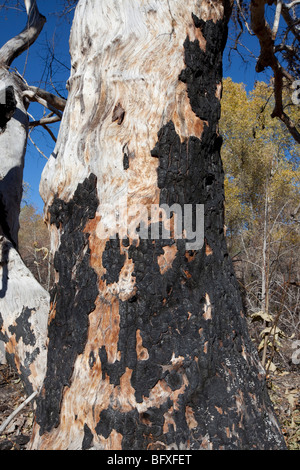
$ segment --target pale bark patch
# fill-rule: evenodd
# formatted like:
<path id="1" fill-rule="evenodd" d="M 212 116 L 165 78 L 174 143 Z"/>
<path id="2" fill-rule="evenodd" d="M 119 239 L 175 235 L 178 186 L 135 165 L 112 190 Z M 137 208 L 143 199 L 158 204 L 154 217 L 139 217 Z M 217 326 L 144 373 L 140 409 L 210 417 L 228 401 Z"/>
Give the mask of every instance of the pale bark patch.
<path id="1" fill-rule="evenodd" d="M 163 274 L 167 272 L 168 270 L 172 268 L 172 264 L 175 258 L 178 251 L 176 245 L 171 245 L 173 246 L 167 246 L 163 247 L 164 254 L 158 256 L 157 261 L 160 268 L 160 273 Z"/>
<path id="2" fill-rule="evenodd" d="M 211 320 L 212 318 L 212 307 L 210 302 L 210 298 L 207 292 L 205 295 L 205 300 L 204 309 L 203 318 L 206 320 Z"/>

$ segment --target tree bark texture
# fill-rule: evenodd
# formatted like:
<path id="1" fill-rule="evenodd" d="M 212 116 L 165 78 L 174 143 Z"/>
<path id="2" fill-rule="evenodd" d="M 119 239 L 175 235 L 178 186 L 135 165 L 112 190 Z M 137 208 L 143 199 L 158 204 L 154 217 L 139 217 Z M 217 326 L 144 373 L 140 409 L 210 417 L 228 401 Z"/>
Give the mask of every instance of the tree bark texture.
<path id="1" fill-rule="evenodd" d="M 43 173 L 40 189 L 45 203 L 45 214 L 51 233 L 57 281 L 52 292 L 48 331 L 48 358 L 46 375 L 38 401 L 31 449 L 277 449 L 285 447 L 266 389 L 265 374 L 248 334 L 238 286 L 227 251 L 224 230 L 223 170 L 220 155 L 222 140 L 218 132 L 222 83 L 222 55 L 227 36 L 227 26 L 230 4 L 225 1 L 129 0 L 103 1 L 84 0 L 78 2 L 70 40 L 72 71 L 69 82 L 69 95 L 55 149 Z M 106 207 L 126 208 L 134 225 L 142 224 L 141 214 L 130 210 L 137 205 L 176 204 L 205 204 L 205 243 L 200 250 L 186 250 L 185 239 L 137 239 L 127 236 L 122 217 L 116 227 Z M 150 225 L 173 223 L 164 218 L 143 222 Z"/>
<path id="2" fill-rule="evenodd" d="M 26 149 L 28 129 L 27 105 L 23 100 L 23 92 L 26 87 L 21 78 L 8 70 L 5 66 L 1 66 L 0 71 L 1 96 L 0 113 L 0 146 L 2 153 L 0 163 L 0 339 L 4 344 L 6 357 L 19 373 L 26 387 L 28 393 L 39 390 L 42 383 L 45 371 L 46 359 L 47 320 L 49 308 L 49 295 L 39 284 L 24 264 L 17 250 L 18 246 L 19 214 L 22 195 L 24 158 Z"/>

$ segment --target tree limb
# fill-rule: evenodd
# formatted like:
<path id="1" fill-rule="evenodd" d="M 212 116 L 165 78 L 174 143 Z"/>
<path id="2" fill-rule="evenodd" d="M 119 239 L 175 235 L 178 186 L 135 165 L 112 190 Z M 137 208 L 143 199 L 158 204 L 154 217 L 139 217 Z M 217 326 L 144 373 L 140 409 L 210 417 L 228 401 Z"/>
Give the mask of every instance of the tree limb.
<path id="1" fill-rule="evenodd" d="M 55 115 L 56 116 L 41 118 L 40 120 L 34 121 L 29 122 L 29 127 L 36 127 L 40 125 L 43 126 L 50 124 L 52 124 L 56 122 L 60 121 L 60 119 L 59 117 Z"/>
<path id="2" fill-rule="evenodd" d="M 0 64 L 3 65 L 10 66 L 13 61 L 22 53 L 26 50 L 35 42 L 43 28 L 47 18 L 40 14 L 35 0 L 24 0 L 28 17 L 27 24 L 23 31 L 18 35 L 11 39 L 5 44 L 4 44 L 0 50 Z"/>
<path id="3" fill-rule="evenodd" d="M 275 106 L 272 115 L 273 118 L 278 117 L 284 124 L 296 142 L 300 144 L 300 133 L 293 122 L 285 112 L 284 113 L 282 96 L 283 86 L 283 77 L 288 77 L 289 81 L 293 81 L 293 77 L 288 74 L 280 64 L 275 54 L 274 34 L 276 28 L 274 27 L 272 31 L 265 18 L 265 8 L 266 0 L 251 0 L 251 4 L 250 8 L 251 12 L 251 26 L 260 43 L 260 55 L 256 65 L 256 70 L 258 73 L 264 71 L 268 66 L 272 69 L 274 76 L 274 84 Z M 284 17 L 284 4 L 282 4 L 282 13 Z"/>
<path id="4" fill-rule="evenodd" d="M 28 137 L 31 142 L 40 154 L 47 160 L 48 160 L 48 158 L 40 149 L 33 140 L 30 135 L 29 133 Z"/>
<path id="5" fill-rule="evenodd" d="M 50 128 L 45 124 L 42 124 L 42 126 L 49 134 L 55 143 L 57 142 L 57 140 L 54 134 Z"/>
<path id="6" fill-rule="evenodd" d="M 291 31 L 298 41 L 300 41 L 300 35 L 299 31 L 296 27 L 296 26 L 298 22 L 294 20 L 293 19 L 290 14 L 289 9 L 290 7 L 289 6 L 283 3 L 282 6 L 282 15 L 286 23 Z"/>
<path id="7" fill-rule="evenodd" d="M 280 20 L 282 8 L 282 0 L 277 0 L 276 10 L 274 22 L 272 32 L 272 37 L 274 41 L 276 37 L 278 30 Z"/>
<path id="8" fill-rule="evenodd" d="M 244 23 L 247 29 L 249 34 L 252 36 L 255 34 L 252 32 L 250 27 L 248 23 L 240 3 L 240 0 L 236 0 L 236 1 L 240 15 L 242 16 Z"/>
<path id="9" fill-rule="evenodd" d="M 66 104 L 66 100 L 43 89 L 37 87 L 31 86 L 29 88 L 30 91 L 34 92 L 35 96 L 37 96 L 45 100 L 59 111 L 64 111 Z"/>
<path id="10" fill-rule="evenodd" d="M 28 98 L 31 101 L 35 101 L 47 108 L 55 114 L 61 119 L 62 117 L 62 113 L 55 107 L 49 102 L 34 91 L 30 89 L 24 91 L 22 95 L 23 95 L 24 98 Z M 50 92 L 49 95 L 51 95 Z"/>
<path id="11" fill-rule="evenodd" d="M 291 9 L 292 8 L 298 4 L 300 4 L 300 0 L 295 0 L 290 3 L 288 4 L 285 4 L 285 6 L 287 9 Z"/>

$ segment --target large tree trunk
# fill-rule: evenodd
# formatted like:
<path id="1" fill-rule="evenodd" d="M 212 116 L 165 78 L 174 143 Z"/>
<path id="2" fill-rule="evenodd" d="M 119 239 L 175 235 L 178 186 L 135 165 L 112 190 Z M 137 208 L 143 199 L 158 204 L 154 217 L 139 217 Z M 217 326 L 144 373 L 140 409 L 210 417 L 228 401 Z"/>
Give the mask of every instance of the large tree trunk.
<path id="1" fill-rule="evenodd" d="M 72 72 L 69 82 L 69 96 L 55 150 L 44 171 L 41 183 L 41 192 L 46 204 L 45 214 L 51 231 L 57 280 L 53 290 L 48 332 L 49 342 L 47 372 L 38 402 L 31 449 L 284 449 L 284 443 L 266 391 L 265 374 L 248 334 L 238 286 L 227 251 L 224 230 L 224 205 L 223 172 L 220 156 L 221 138 L 218 133 L 222 72 L 222 53 L 227 39 L 227 23 L 230 13 L 230 1 L 121 0 L 117 2 L 86 0 L 77 5 L 71 37 Z M 142 208 L 163 205 L 205 205 L 204 230 L 205 242 L 200 249 L 188 247 L 186 239 L 177 237 L 150 239 L 159 225 L 168 226 L 168 214 L 145 219 Z M 137 238 L 134 228 L 149 228 L 149 238 Z M 125 213 L 129 214 L 131 231 L 127 233 Z"/>

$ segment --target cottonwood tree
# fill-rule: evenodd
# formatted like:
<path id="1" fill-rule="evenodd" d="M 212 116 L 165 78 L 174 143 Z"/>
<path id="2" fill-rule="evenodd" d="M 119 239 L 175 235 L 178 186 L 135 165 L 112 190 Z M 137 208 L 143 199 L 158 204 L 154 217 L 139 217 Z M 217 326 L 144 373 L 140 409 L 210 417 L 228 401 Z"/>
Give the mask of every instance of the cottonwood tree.
<path id="1" fill-rule="evenodd" d="M 222 113 L 220 127 L 223 138 L 222 157 L 225 175 L 225 220 L 227 228 L 227 245 L 233 259 L 237 274 L 243 288 L 247 314 L 258 320 L 266 319 L 261 335 L 266 335 L 263 341 L 260 335 L 258 339 L 259 349 L 263 349 L 262 363 L 274 367 L 270 360 L 266 361 L 267 343 L 273 351 L 273 335 L 279 333 L 281 328 L 290 335 L 297 334 L 299 318 L 297 295 L 299 264 L 299 225 L 297 220 L 299 209 L 299 156 L 298 146 L 279 120 L 271 118 L 274 100 L 272 87 L 263 82 L 256 82 L 254 89 L 248 94 L 242 84 L 233 83 L 230 78 L 223 81 Z M 291 97 L 286 95 L 283 99 L 288 103 Z M 300 118 L 300 107 L 294 109 Z"/>
<path id="2" fill-rule="evenodd" d="M 36 373 L 39 392 L 30 449 L 278 449 L 286 448 L 266 390 L 265 373 L 248 333 L 238 286 L 227 250 L 224 229 L 223 171 L 220 155 L 222 140 L 218 128 L 222 87 L 222 57 L 232 5 L 230 1 L 153 1 L 121 0 L 117 2 L 85 0 L 77 3 L 70 40 L 72 70 L 68 84 L 69 92 L 56 145 L 43 173 L 40 188 L 45 204 L 45 217 L 51 234 L 56 280 L 51 296 L 46 340 L 37 333 L 34 321 L 43 315 L 34 304 L 29 311 L 3 315 L 9 308 L 10 275 L 0 305 L 2 335 L 13 351 L 19 344 L 40 341 L 47 345 L 47 364 Z M 7 108 L 1 139 L 9 138 L 11 126 L 20 124 L 16 118 L 22 109 L 24 153 L 27 125 L 26 98 L 41 97 L 41 91 L 27 89 L 21 80 L 9 72 L 10 61 L 2 58 L 3 82 L 18 103 Z M 187 230 L 177 237 L 175 217 L 165 209 L 172 206 L 186 212 L 192 206 L 196 218 L 197 206 L 204 207 L 204 246 L 189 247 Z M 44 21 L 35 3 L 28 1 L 29 26 L 24 33 L 23 48 L 29 45 L 29 37 L 36 36 Z M 18 220 L 7 205 L 2 214 L 3 243 L 10 243 L 10 253 L 17 255 L 17 246 L 9 220 Z M 31 377 L 27 354 L 21 360 L 23 376 Z M 27 282 L 22 290 L 35 302 L 38 297 Z M 170 229 L 170 237 L 150 237 L 159 229 Z M 48 107 L 56 114 L 57 108 L 51 96 L 44 96 Z M 15 53 L 17 39 L 3 47 Z M 41 347 L 35 344 L 36 362 L 40 365 Z M 2 271 L 10 273 L 12 267 L 4 260 Z M 150 213 L 150 209 L 164 206 L 165 210 Z"/>

